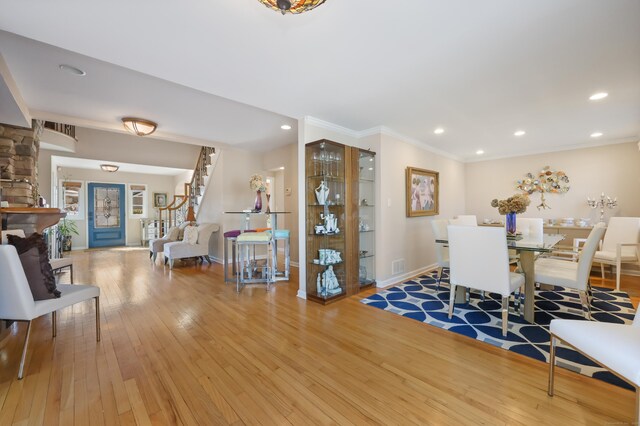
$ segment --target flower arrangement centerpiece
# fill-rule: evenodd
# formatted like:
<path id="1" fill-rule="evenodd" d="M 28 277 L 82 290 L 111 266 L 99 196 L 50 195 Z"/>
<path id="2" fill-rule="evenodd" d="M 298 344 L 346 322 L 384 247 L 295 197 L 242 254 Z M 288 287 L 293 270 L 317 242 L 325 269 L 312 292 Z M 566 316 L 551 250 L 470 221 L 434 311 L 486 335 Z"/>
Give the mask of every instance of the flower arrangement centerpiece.
<path id="1" fill-rule="evenodd" d="M 523 213 L 525 212 L 530 202 L 528 195 L 524 194 L 517 194 L 504 200 L 493 199 L 490 206 L 498 208 L 499 213 L 506 216 L 506 230 L 508 235 L 516 235 L 516 214 Z"/>
<path id="2" fill-rule="evenodd" d="M 266 191 L 266 186 L 264 182 L 263 176 L 258 174 L 253 174 L 250 179 L 249 185 L 252 190 L 256 191 L 256 198 L 254 208 L 254 212 L 260 212 L 262 209 L 262 200 L 261 193 Z"/>

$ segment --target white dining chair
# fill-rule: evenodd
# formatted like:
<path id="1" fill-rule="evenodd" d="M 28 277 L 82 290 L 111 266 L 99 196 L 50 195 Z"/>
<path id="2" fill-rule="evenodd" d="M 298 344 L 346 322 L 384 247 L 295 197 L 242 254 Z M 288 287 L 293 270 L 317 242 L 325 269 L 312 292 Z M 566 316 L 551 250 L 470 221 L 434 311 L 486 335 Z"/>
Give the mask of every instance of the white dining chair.
<path id="1" fill-rule="evenodd" d="M 579 256 L 578 262 L 553 258 L 539 258 L 535 261 L 534 268 L 534 281 L 537 283 L 554 285 L 578 290 L 583 307 L 587 307 L 585 317 L 590 320 L 591 318 L 591 295 L 590 272 L 593 258 L 599 243 L 605 231 L 605 227 L 604 223 L 598 223 L 591 231 L 584 246 Z"/>
<path id="2" fill-rule="evenodd" d="M 479 227 L 448 225 L 448 233 L 450 264 L 450 290 L 449 319 L 453 316 L 456 288 L 458 286 L 469 287 L 499 294 L 502 296 L 502 335 L 507 336 L 509 301 L 510 295 L 517 290 L 524 291 L 525 278 L 522 274 L 510 272 L 506 233 L 505 228 L 491 227 Z M 516 306 L 518 306 L 518 298 L 516 298 Z"/>
<path id="3" fill-rule="evenodd" d="M 516 231 L 521 237 L 524 240 L 530 241 L 532 243 L 542 243 L 544 235 L 543 224 L 543 218 L 517 218 L 516 223 Z M 515 252 L 515 250 L 510 250 L 510 263 L 518 263 L 518 270 L 522 270 L 519 264 L 519 257 Z M 540 253 L 536 253 L 537 256 Z"/>
<path id="4" fill-rule="evenodd" d="M 449 253 L 448 248 L 445 244 L 436 242 L 435 244 L 437 264 L 438 265 L 437 290 L 439 290 L 443 271 L 444 268 L 449 268 Z M 431 223 L 433 233 L 436 240 L 447 240 L 448 238 L 447 232 L 448 220 L 432 220 Z"/>
<path id="5" fill-rule="evenodd" d="M 95 299 L 96 319 L 96 339 L 100 342 L 100 314 L 99 303 L 100 289 L 94 286 L 86 285 L 57 285 L 57 289 L 61 292 L 61 298 L 34 301 L 32 294 L 19 257 L 15 247 L 11 245 L 0 245 L 0 295 L 0 319 L 15 321 L 27 322 L 27 328 L 18 375 L 18 379 L 22 379 L 31 329 L 32 320 L 41 316 L 52 313 L 52 333 L 55 338 L 57 333 L 56 324 L 56 311 L 83 301 Z"/>
<path id="6" fill-rule="evenodd" d="M 579 320 L 555 319 L 550 322 L 550 355 L 549 362 L 548 395 L 554 396 L 554 380 L 556 349 L 559 341 L 564 343 L 571 347 L 596 363 L 601 365 L 623 380 L 629 383 L 636 388 L 635 424 L 640 424 L 640 312 L 637 311 L 632 325 Z"/>
<path id="7" fill-rule="evenodd" d="M 452 219 L 449 219 L 449 224 L 451 225 L 466 226 L 478 226 L 477 218 L 476 215 L 459 215 Z"/>
<path id="8" fill-rule="evenodd" d="M 593 262 L 601 264 L 601 272 L 603 281 L 605 277 L 604 265 L 611 265 L 616 267 L 616 290 L 620 291 L 621 265 L 624 263 L 631 263 L 640 264 L 639 254 L 640 244 L 640 218 L 636 217 L 611 217 L 604 238 L 601 249 L 596 251 Z"/>

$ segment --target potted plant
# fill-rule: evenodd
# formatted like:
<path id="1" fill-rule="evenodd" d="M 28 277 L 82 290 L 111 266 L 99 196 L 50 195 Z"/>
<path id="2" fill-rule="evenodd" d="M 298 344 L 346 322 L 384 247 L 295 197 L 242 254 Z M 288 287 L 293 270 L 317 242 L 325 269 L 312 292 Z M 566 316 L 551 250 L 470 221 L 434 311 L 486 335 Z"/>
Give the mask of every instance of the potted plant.
<path id="1" fill-rule="evenodd" d="M 71 251 L 72 245 L 72 234 L 79 235 L 77 226 L 75 221 L 68 220 L 65 218 L 59 222 L 58 227 L 59 243 L 61 244 L 63 251 Z"/>

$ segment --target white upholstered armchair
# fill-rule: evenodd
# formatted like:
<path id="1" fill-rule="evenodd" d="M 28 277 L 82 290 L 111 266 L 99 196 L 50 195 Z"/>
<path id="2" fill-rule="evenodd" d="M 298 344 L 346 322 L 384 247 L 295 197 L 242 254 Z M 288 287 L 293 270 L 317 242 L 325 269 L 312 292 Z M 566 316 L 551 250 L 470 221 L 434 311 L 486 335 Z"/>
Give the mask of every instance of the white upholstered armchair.
<path id="1" fill-rule="evenodd" d="M 209 262 L 209 242 L 212 234 L 219 231 L 219 225 L 215 224 L 201 224 L 197 226 L 197 241 L 194 245 L 188 241 L 178 241 L 166 243 L 164 246 L 164 253 L 165 263 L 169 263 L 170 268 L 172 269 L 176 259 L 183 259 L 188 258 L 203 259 Z"/>

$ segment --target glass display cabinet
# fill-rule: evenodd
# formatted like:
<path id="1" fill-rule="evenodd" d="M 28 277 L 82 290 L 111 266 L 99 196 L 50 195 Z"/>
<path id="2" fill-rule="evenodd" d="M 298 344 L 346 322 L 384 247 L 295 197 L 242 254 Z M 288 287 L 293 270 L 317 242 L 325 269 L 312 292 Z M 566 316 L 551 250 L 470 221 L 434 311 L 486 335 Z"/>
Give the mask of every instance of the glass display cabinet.
<path id="1" fill-rule="evenodd" d="M 363 289 L 375 285 L 375 202 L 376 184 L 375 153 L 326 140 L 320 140 L 306 145 L 305 160 L 306 196 L 306 255 L 307 259 L 306 290 L 308 299 L 326 304 L 357 293 Z"/>
<path id="2" fill-rule="evenodd" d="M 321 140 L 306 145 L 306 243 L 307 263 L 306 284 L 307 298 L 322 303 L 329 303 L 347 295 L 345 254 L 346 244 L 345 222 L 346 218 L 345 205 L 346 196 L 345 191 L 345 146 L 331 141 Z"/>
<path id="3" fill-rule="evenodd" d="M 375 178 L 376 174 L 375 165 L 375 153 L 363 150 L 359 150 L 358 157 L 358 242 L 358 283 L 361 288 L 372 286 L 376 283 L 375 272 L 375 206 L 376 202 L 375 195 Z"/>

